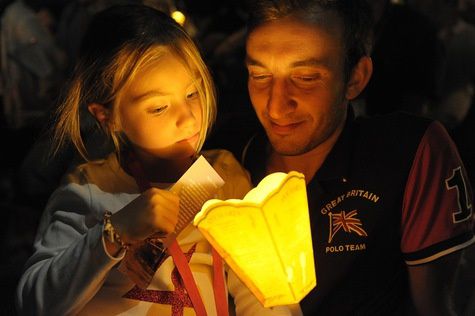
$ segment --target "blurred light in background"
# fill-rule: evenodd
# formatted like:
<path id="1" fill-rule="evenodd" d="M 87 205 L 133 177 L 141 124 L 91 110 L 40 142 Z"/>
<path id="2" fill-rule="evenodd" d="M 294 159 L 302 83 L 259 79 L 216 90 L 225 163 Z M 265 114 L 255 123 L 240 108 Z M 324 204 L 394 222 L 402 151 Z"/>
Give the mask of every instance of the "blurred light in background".
<path id="1" fill-rule="evenodd" d="M 171 14 L 171 16 L 176 22 L 182 26 L 185 24 L 186 17 L 185 16 L 182 12 L 178 10 L 174 10 Z"/>

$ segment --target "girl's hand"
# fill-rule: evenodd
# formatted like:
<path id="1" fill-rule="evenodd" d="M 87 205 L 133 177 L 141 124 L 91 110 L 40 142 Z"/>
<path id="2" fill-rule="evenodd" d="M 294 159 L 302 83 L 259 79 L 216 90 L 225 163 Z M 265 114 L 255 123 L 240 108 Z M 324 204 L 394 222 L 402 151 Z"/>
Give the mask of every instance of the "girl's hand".
<path id="1" fill-rule="evenodd" d="M 123 242 L 132 244 L 142 240 L 159 231 L 166 233 L 173 232 L 178 221 L 179 205 L 179 200 L 178 195 L 169 191 L 154 188 L 150 188 L 120 210 L 111 216 L 111 222 L 115 230 L 120 236 Z"/>

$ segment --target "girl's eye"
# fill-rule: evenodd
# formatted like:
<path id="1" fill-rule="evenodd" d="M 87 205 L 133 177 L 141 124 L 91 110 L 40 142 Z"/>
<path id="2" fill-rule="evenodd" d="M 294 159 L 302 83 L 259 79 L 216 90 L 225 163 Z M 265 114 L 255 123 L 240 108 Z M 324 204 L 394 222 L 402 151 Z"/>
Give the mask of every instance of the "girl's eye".
<path id="1" fill-rule="evenodd" d="M 159 107 L 154 107 L 149 109 L 148 112 L 151 114 L 160 114 L 165 111 L 168 107 L 169 106 L 157 106 Z"/>
<path id="2" fill-rule="evenodd" d="M 190 100 L 191 99 L 195 99 L 199 96 L 199 92 L 198 91 L 194 91 L 192 92 L 187 94 L 186 97 L 186 98 Z"/>

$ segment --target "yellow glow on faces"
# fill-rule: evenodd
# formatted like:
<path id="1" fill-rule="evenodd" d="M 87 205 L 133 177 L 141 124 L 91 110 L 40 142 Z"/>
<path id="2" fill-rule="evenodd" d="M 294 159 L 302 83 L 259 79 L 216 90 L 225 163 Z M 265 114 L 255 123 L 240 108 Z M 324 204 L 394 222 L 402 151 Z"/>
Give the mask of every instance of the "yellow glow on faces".
<path id="1" fill-rule="evenodd" d="M 202 122 L 200 90 L 198 86 L 202 84 L 201 80 L 197 78 L 182 64 L 181 60 L 167 50 L 160 59 L 137 73 L 131 83 L 124 89 L 119 107 L 120 124 L 121 130 L 136 150 L 149 156 L 162 159 L 178 159 L 194 155 L 199 141 Z"/>
<path id="2" fill-rule="evenodd" d="M 247 58 L 246 63 L 249 74 L 248 87 L 251 100 L 257 115 L 266 132 L 275 151 L 283 155 L 301 155 L 328 141 L 342 125 L 346 116 L 347 100 L 345 100 L 345 84 L 343 74 L 343 49 L 338 37 L 339 25 L 335 22 L 335 33 L 329 33 L 326 28 L 303 22 L 293 18 L 286 18 L 278 21 L 270 22 L 258 27 L 251 32 L 246 43 Z M 329 15 L 327 19 L 337 19 Z"/>

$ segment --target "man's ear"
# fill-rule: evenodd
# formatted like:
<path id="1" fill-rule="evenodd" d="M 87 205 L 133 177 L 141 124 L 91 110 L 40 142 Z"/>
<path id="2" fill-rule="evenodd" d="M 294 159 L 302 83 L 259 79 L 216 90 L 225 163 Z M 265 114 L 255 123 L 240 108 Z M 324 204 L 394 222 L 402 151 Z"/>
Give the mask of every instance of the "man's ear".
<path id="1" fill-rule="evenodd" d="M 88 110 L 96 119 L 101 125 L 102 127 L 106 127 L 110 120 L 110 110 L 105 107 L 104 105 L 97 103 L 92 103 L 88 105 Z"/>
<path id="2" fill-rule="evenodd" d="M 351 100 L 356 98 L 363 90 L 366 86 L 370 79 L 372 74 L 373 68 L 372 59 L 368 56 L 363 56 L 352 70 L 350 78 L 347 84 L 346 91 L 346 99 Z"/>

